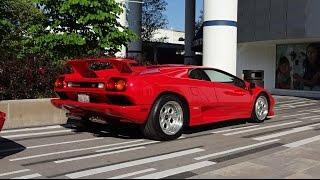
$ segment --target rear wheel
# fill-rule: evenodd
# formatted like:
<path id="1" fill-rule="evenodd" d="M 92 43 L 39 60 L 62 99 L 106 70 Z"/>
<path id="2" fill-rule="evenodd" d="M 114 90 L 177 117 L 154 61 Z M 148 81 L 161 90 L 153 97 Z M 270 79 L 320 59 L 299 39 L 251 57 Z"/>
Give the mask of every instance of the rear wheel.
<path id="1" fill-rule="evenodd" d="M 187 122 L 188 116 L 188 109 L 185 103 L 184 105 L 181 100 L 177 97 L 173 95 L 163 95 L 156 101 L 150 114 L 147 122 L 143 128 L 143 132 L 145 136 L 152 139 L 157 140 L 165 141 L 172 140 L 179 138 L 182 134 L 183 128 Z"/>
<path id="2" fill-rule="evenodd" d="M 269 105 L 268 100 L 266 96 L 267 95 L 262 94 L 258 96 L 255 102 L 255 104 L 253 108 L 252 117 L 252 121 L 257 123 L 261 123 L 264 122 L 265 118 L 266 120 L 269 113 Z"/>

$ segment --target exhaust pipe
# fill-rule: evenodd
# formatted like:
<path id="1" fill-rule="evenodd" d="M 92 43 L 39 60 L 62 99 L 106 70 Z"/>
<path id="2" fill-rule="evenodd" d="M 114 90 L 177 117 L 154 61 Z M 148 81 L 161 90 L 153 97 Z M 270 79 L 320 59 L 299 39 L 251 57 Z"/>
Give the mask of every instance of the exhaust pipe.
<path id="1" fill-rule="evenodd" d="M 89 121 L 100 124 L 108 124 L 108 122 L 103 118 L 97 116 L 93 116 L 89 118 Z"/>
<path id="2" fill-rule="evenodd" d="M 75 115 L 70 113 L 66 113 L 66 117 L 74 120 L 82 120 L 83 118 L 79 116 L 77 116 Z"/>

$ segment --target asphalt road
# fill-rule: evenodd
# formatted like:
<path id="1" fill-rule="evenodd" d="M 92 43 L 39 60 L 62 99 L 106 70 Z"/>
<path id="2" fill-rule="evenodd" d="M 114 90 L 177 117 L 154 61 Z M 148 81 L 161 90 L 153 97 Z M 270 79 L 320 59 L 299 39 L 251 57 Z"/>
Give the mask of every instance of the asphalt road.
<path id="1" fill-rule="evenodd" d="M 101 179 L 112 178 L 195 178 L 206 177 L 210 178 L 219 177 L 218 175 L 208 175 L 208 173 L 229 167 L 262 157 L 267 157 L 272 154 L 290 149 L 294 149 L 304 145 L 320 141 L 319 131 L 320 127 L 320 101 L 302 98 L 277 96 L 276 116 L 262 124 L 246 123 L 244 120 L 218 124 L 186 130 L 182 138 L 169 142 L 158 142 L 142 138 L 137 128 L 133 126 L 119 127 L 115 130 L 101 125 L 84 128 L 77 124 L 57 125 L 52 126 L 10 130 L 6 130 L 0 133 L 0 178 L 20 178 L 24 179 L 35 178 L 97 178 Z M 261 174 L 260 178 L 273 177 L 278 177 L 282 178 L 290 175 L 281 171 L 274 174 Z M 283 160 L 279 158 L 279 163 Z"/>

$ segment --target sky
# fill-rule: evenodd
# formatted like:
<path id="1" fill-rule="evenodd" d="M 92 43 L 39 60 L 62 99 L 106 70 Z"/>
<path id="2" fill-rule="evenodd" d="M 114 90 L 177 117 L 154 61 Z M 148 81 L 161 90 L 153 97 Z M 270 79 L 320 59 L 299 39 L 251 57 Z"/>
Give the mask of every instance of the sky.
<path id="1" fill-rule="evenodd" d="M 166 13 L 165 14 L 168 20 L 168 23 L 167 28 L 177 30 L 184 31 L 185 15 L 185 0 L 166 0 L 168 4 Z M 197 20 L 200 14 L 200 12 L 203 6 L 203 0 L 196 0 L 196 20 Z"/>

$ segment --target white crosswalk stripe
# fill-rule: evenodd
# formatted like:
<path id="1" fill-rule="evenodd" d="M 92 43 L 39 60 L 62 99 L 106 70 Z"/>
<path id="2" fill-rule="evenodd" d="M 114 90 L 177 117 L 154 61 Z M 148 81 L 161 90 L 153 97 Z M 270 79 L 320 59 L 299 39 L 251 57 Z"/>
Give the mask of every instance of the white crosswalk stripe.
<path id="1" fill-rule="evenodd" d="M 195 158 L 195 160 L 201 160 L 210 158 L 214 157 L 228 154 L 239 151 L 252 148 L 261 146 L 262 145 L 278 142 L 281 139 L 274 139 L 276 140 L 272 140 L 264 142 L 253 144 L 246 146 L 230 149 L 215 153 L 202 156 Z"/>
<path id="2" fill-rule="evenodd" d="M 290 125 L 300 123 L 303 121 L 293 121 L 295 122 L 291 122 L 279 124 L 269 126 L 259 127 L 257 128 L 244 130 L 230 133 L 224 134 L 222 135 L 228 136 L 240 134 L 244 133 L 251 132 L 259 130 L 268 129 L 278 127 Z"/>
<path id="3" fill-rule="evenodd" d="M 56 125 L 54 126 L 41 127 L 37 128 L 29 128 L 19 129 L 9 130 L 5 130 L 0 132 L 1 136 L 3 134 L 11 133 L 22 132 L 34 131 L 47 130 L 55 129 L 64 128 L 58 125 Z"/>
<path id="4" fill-rule="evenodd" d="M 94 175 L 108 172 L 116 170 L 122 169 L 139 165 L 141 165 L 154 162 L 171 159 L 179 157 L 196 153 L 202 152 L 205 150 L 198 148 L 194 148 L 196 149 L 193 149 L 182 151 L 177 152 L 163 155 L 159 156 L 152 157 L 139 160 L 132 161 L 118 164 L 107 166 L 99 168 L 91 169 L 83 171 L 73 173 L 65 175 L 69 178 L 73 179 L 86 177 Z"/>
<path id="5" fill-rule="evenodd" d="M 311 130 L 313 129 L 313 127 L 307 126 L 303 127 L 295 128 L 294 129 L 287 131 L 277 133 L 269 135 L 259 137 L 255 138 L 254 139 L 254 140 L 261 141 L 267 140 L 269 139 L 276 138 L 287 135 L 300 132 Z"/>
<path id="6" fill-rule="evenodd" d="M 292 148 L 300 147 L 300 146 L 308 144 L 313 142 L 320 141 L 320 135 L 318 136 L 317 136 L 309 138 L 294 142 L 284 145 L 285 147 Z"/>
<path id="7" fill-rule="evenodd" d="M 294 106 L 295 108 L 300 107 L 304 107 L 314 105 L 317 103 L 310 103 L 306 104 L 298 105 Z"/>
<path id="8" fill-rule="evenodd" d="M 311 103 L 308 101 L 300 101 L 298 102 L 288 103 L 282 105 L 294 106 L 297 105 Z"/>
<path id="9" fill-rule="evenodd" d="M 146 149 L 145 148 L 143 145 L 142 147 L 138 147 L 125 149 L 123 150 L 113 151 L 105 153 L 95 154 L 94 155 L 82 156 L 74 158 L 65 159 L 56 161 L 54 161 L 54 163 L 58 163 L 57 164 L 69 162 L 81 160 L 86 159 L 99 157 L 109 155 L 121 153 L 125 152 L 134 151 L 142 149 Z M 115 149 L 117 148 L 112 148 Z"/>
<path id="10" fill-rule="evenodd" d="M 136 141 L 131 141 L 119 143 L 104 145 L 91 147 L 85 148 L 74 149 L 70 150 L 54 152 L 41 154 L 28 156 L 25 157 L 21 157 L 8 160 L 10 161 L 18 161 L 31 159 L 43 157 L 55 155 L 69 153 L 84 151 L 96 149 L 108 147 L 117 146 L 126 144 L 140 142 L 144 140 L 134 140 Z"/>
<path id="11" fill-rule="evenodd" d="M 223 133 L 233 131 L 241 130 L 245 129 L 256 128 L 254 127 L 259 127 L 259 125 L 252 125 L 254 126 L 241 127 L 239 128 L 229 129 L 218 131 L 211 132 L 214 134 L 221 133 Z"/>
<path id="12" fill-rule="evenodd" d="M 19 170 L 10 172 L 2 173 L 1 172 L 0 177 L 7 176 L 15 174 L 17 174 L 30 171 L 30 169 L 22 169 L 24 170 Z"/>
<path id="13" fill-rule="evenodd" d="M 155 173 L 139 177 L 133 179 L 160 179 L 175 175 L 186 172 L 199 169 L 210 166 L 217 164 L 215 162 L 207 161 L 202 161 L 204 162 L 200 162 L 184 166 L 171 169 L 160 172 Z"/>
<path id="14" fill-rule="evenodd" d="M 301 116 L 308 115 L 311 113 L 302 113 L 298 114 L 294 114 L 282 116 L 284 118 L 292 117 Z"/>
<path id="15" fill-rule="evenodd" d="M 13 179 L 31 179 L 35 178 L 42 177 L 42 175 L 38 173 L 34 173 L 36 174 L 32 174 L 18 177 L 12 178 Z"/>
<path id="16" fill-rule="evenodd" d="M 320 120 L 320 116 L 319 118 L 315 118 L 311 119 L 311 121 L 315 121 Z"/>
<path id="17" fill-rule="evenodd" d="M 47 132 L 33 133 L 21 134 L 15 135 L 11 135 L 3 136 L 2 137 L 7 139 L 22 138 L 30 137 L 35 136 L 44 135 L 55 134 L 66 133 L 73 132 L 73 130 L 72 129 L 68 129 L 66 130 L 51 131 Z"/>
<path id="18" fill-rule="evenodd" d="M 320 115 L 318 115 L 314 116 L 303 117 L 300 119 L 309 119 L 316 118 L 320 118 Z"/>
<path id="19" fill-rule="evenodd" d="M 147 142 L 138 144 L 126 145 L 127 146 L 115 147 L 117 148 L 121 148 L 121 149 L 125 148 L 129 148 L 139 146 L 149 145 L 152 144 L 159 143 L 159 141 L 150 141 L 152 142 Z M 116 149 L 115 148 L 109 149 L 111 148 L 107 149 L 103 149 L 95 151 L 97 152 L 104 152 L 112 150 Z"/>
<path id="20" fill-rule="evenodd" d="M 150 168 L 148 169 L 143 170 L 130 173 L 117 176 L 109 178 L 107 179 L 122 179 L 138 175 L 150 172 L 157 170 L 153 168 Z"/>
<path id="21" fill-rule="evenodd" d="M 28 149 L 32 149 L 46 147 L 60 145 L 70 144 L 84 142 L 99 140 L 105 139 L 102 137 L 100 138 L 93 138 L 78 140 L 72 141 L 68 141 L 56 143 L 46 144 L 40 145 L 30 146 L 26 148 Z"/>

